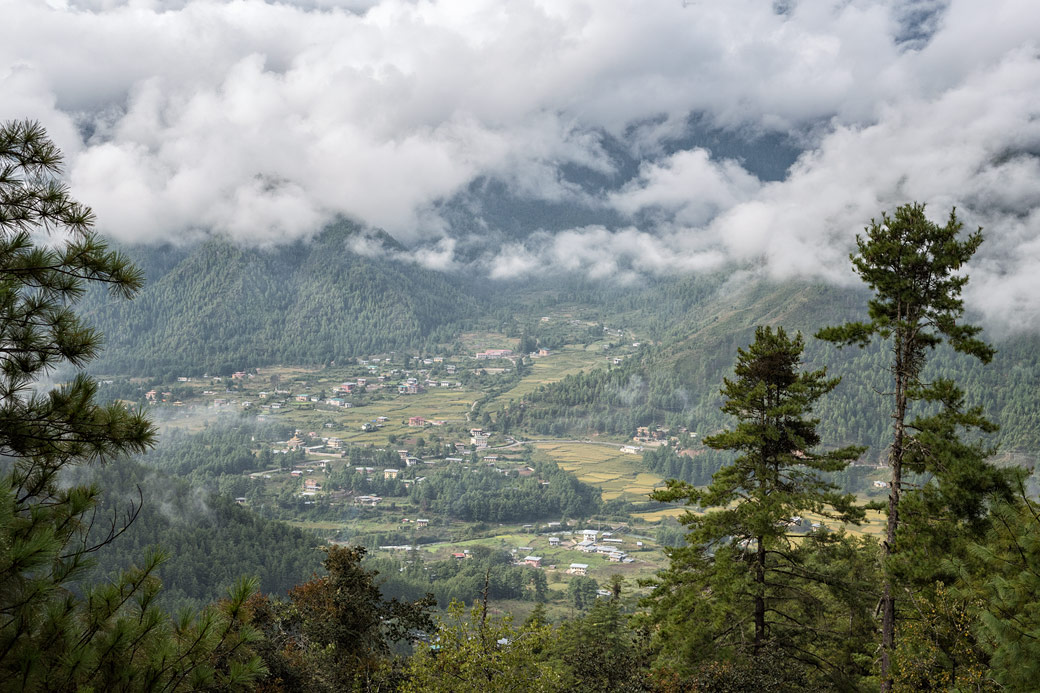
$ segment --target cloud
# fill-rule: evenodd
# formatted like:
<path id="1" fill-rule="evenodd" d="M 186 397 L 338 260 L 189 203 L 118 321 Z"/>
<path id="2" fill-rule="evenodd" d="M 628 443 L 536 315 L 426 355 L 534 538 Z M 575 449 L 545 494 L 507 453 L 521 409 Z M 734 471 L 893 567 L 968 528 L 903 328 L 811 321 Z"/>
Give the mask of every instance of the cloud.
<path id="1" fill-rule="evenodd" d="M 270 3 L 259 0 L 0 0 L 6 31 L 0 50 L 0 118 L 39 118 L 66 153 L 73 192 L 93 206 L 104 230 L 125 241 L 191 240 L 214 232 L 264 245 L 307 236 L 338 215 L 385 229 L 410 248 L 394 256 L 435 268 L 456 270 L 470 261 L 494 278 L 563 271 L 624 280 L 756 261 L 776 277 L 803 276 L 850 283 L 847 258 L 855 233 L 881 211 L 910 200 L 926 200 L 937 219 L 956 203 L 969 225 L 984 225 L 989 234 L 973 270 L 971 303 L 1009 321 L 1040 326 L 1038 124 L 1040 9 L 1030 0 L 835 0 L 774 3 L 752 0 L 669 2 L 542 0 L 504 3 L 493 0 L 316 0 Z M 750 157 L 775 157 L 763 135 L 778 133 L 805 150 L 781 181 L 759 181 L 752 163 L 691 131 L 691 125 L 751 142 Z M 522 217 L 532 204 L 589 219 L 552 226 Z M 504 185 L 513 208 L 490 210 L 481 193 L 489 180 Z M 494 227 L 512 214 L 520 231 Z"/>

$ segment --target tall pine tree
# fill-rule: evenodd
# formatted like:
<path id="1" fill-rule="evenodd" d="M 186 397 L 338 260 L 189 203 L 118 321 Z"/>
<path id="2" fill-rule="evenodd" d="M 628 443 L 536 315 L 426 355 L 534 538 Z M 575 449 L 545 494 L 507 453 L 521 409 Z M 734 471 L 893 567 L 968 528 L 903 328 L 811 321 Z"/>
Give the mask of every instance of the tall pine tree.
<path id="1" fill-rule="evenodd" d="M 913 203 L 898 207 L 893 216 L 883 213 L 880 221 L 872 220 L 862 236 L 857 236 L 857 252 L 850 256 L 855 270 L 875 294 L 868 304 L 869 320 L 821 329 L 816 337 L 839 344 L 865 346 L 877 335 L 890 347 L 892 441 L 887 459 L 890 470 L 887 527 L 882 549 L 883 579 L 881 605 L 882 630 L 881 681 L 883 692 L 892 689 L 892 656 L 896 646 L 896 605 L 892 557 L 898 554 L 906 471 L 932 473 L 937 481 L 918 499 L 923 505 L 919 517 L 925 519 L 927 504 L 959 508 L 958 521 L 966 513 L 977 520 L 984 512 L 983 498 L 989 493 L 1006 491 L 1006 481 L 984 462 L 985 452 L 982 446 L 962 443 L 958 434 L 964 429 L 993 430 L 979 410 L 966 407 L 962 393 L 946 378 L 927 382 L 921 376 L 929 354 L 944 341 L 957 351 L 988 363 L 996 352 L 978 337 L 980 327 L 961 322 L 964 310 L 961 292 L 969 277 L 960 271 L 983 241 L 981 229 L 959 241 L 963 226 L 953 210 L 942 227 L 926 218 L 923 204 Z M 915 416 L 915 405 L 923 405 Z"/>
<path id="2" fill-rule="evenodd" d="M 825 604 L 817 584 L 823 576 L 807 561 L 815 544 L 828 539 L 806 540 L 797 522 L 805 512 L 843 522 L 857 521 L 863 516 L 851 495 L 842 494 L 821 475 L 842 470 L 864 451 L 859 446 L 818 452 L 817 420 L 810 417 L 815 403 L 838 384 L 838 378 L 827 378 L 825 370 L 800 371 L 803 337 L 790 338 L 783 329 L 759 328 L 750 347 L 739 350 L 734 379 L 724 379 L 722 410 L 736 419 L 736 427 L 704 439 L 709 447 L 739 453 L 734 462 L 721 468 L 703 490 L 673 479 L 653 496 L 659 501 L 683 501 L 704 510 L 703 514 L 688 512 L 680 521 L 690 529 L 686 547 L 669 550 L 671 564 L 651 600 L 666 649 L 685 648 L 677 657 L 699 659 L 712 652 L 717 656 L 763 655 L 766 651 L 786 651 L 797 661 L 825 667 L 810 643 L 826 635 L 818 616 Z M 697 622 L 702 624 L 696 637 L 689 636 Z"/>

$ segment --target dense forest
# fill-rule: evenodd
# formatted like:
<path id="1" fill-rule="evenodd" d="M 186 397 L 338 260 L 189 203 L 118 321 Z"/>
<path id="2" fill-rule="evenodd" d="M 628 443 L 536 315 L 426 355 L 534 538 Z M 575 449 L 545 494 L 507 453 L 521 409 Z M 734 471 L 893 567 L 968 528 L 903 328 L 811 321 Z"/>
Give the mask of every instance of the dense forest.
<path id="1" fill-rule="evenodd" d="M 111 301 L 99 290 L 85 304 L 85 314 L 106 336 L 107 348 L 93 367 L 102 372 L 141 375 L 195 376 L 206 373 L 221 374 L 272 363 L 326 364 L 365 354 L 453 342 L 459 326 L 479 313 L 479 302 L 448 276 L 379 257 L 361 256 L 350 249 L 361 230 L 346 221 L 329 227 L 311 241 L 271 250 L 246 249 L 216 238 L 188 250 L 169 247 L 126 249 L 148 272 L 148 283 L 133 303 Z M 392 239 L 384 235 L 377 241 L 395 248 Z"/>
<path id="2" fill-rule="evenodd" d="M 126 512 L 135 504 L 138 511 L 129 527 L 101 553 L 93 574 L 94 579 L 110 576 L 127 569 L 156 549 L 176 558 L 162 563 L 157 572 L 164 586 L 162 597 L 164 605 L 173 611 L 182 606 L 202 606 L 223 596 L 228 586 L 241 576 L 257 576 L 261 591 L 279 596 L 310 577 L 320 566 L 320 556 L 316 549 L 321 542 L 316 536 L 259 515 L 236 504 L 232 497 L 192 481 L 154 470 L 134 460 L 121 460 L 90 471 L 89 478 L 69 478 L 96 484 L 108 490 L 98 508 L 98 519 L 88 540 L 101 541 L 111 525 L 109 518 L 119 522 L 126 519 Z"/>
<path id="3" fill-rule="evenodd" d="M 572 474 L 561 469 L 554 463 L 537 463 L 530 475 L 522 478 L 516 471 L 504 474 L 492 469 L 464 470 L 460 464 L 456 463 L 443 471 L 429 476 L 424 483 L 414 485 L 410 496 L 412 501 L 422 509 L 432 510 L 465 520 L 496 522 L 509 521 L 532 521 L 558 517 L 580 519 L 594 515 L 600 508 L 599 490 L 576 479 Z"/>

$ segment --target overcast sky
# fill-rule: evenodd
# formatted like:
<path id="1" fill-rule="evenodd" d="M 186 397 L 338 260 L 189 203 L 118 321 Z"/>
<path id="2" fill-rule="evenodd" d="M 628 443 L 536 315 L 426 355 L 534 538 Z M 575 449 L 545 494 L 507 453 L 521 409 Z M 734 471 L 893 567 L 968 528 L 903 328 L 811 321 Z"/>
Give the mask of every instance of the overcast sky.
<path id="1" fill-rule="evenodd" d="M 67 174 L 78 198 L 94 207 L 103 230 L 122 240 L 180 240 L 216 232 L 263 245 L 311 234 L 339 214 L 388 231 L 409 247 L 408 258 L 447 270 L 462 262 L 456 250 L 485 236 L 494 239 L 479 260 L 480 270 L 495 278 L 558 270 L 619 278 L 717 268 L 728 262 L 754 263 L 771 276 L 852 281 L 847 256 L 857 232 L 882 211 L 911 200 L 925 201 L 937 221 L 955 204 L 970 227 L 984 225 L 988 239 L 973 266 L 969 300 L 1006 326 L 1040 327 L 1040 4 L 1033 0 L 505 0 L 260 2 L 234 1 L 0 0 L 5 29 L 0 48 L 0 118 L 40 119 L 67 154 Z M 465 199 L 475 181 L 501 181 L 519 198 L 609 213 L 617 222 L 540 230 L 503 242 L 477 205 L 464 235 L 443 212 L 446 201 Z M 781 180 L 760 180 L 749 163 L 697 148 L 677 148 L 691 117 L 746 137 L 782 133 L 803 152 Z M 609 182 L 595 192 L 574 184 L 567 173 L 578 169 Z M 621 145 L 639 166 L 624 173 L 607 144 Z"/>

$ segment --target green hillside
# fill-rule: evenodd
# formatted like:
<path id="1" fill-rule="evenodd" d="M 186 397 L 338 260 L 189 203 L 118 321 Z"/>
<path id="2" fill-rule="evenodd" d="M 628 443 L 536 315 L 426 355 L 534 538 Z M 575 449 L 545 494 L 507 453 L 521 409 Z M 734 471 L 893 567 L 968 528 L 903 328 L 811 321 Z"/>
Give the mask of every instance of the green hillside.
<path id="1" fill-rule="evenodd" d="M 348 242 L 357 229 L 345 222 L 327 229 L 313 241 L 268 249 L 242 248 L 222 240 L 211 240 L 189 251 L 166 248 L 131 248 L 126 252 L 149 272 L 147 286 L 133 302 L 108 302 L 100 295 L 91 296 L 88 316 L 106 336 L 106 347 L 95 370 L 144 375 L 222 373 L 274 363 L 321 364 L 362 354 L 423 346 L 452 340 L 460 323 L 479 313 L 478 302 L 448 275 L 378 257 L 362 257 L 351 251 Z"/>
<path id="2" fill-rule="evenodd" d="M 497 417 L 501 429 L 542 435 L 571 436 L 602 433 L 620 437 L 631 437 L 638 426 L 684 427 L 702 437 L 727 425 L 718 392 L 723 378 L 731 372 L 737 348 L 748 345 L 756 325 L 778 325 L 811 336 L 821 327 L 865 315 L 865 294 L 816 284 L 756 282 L 730 290 L 705 278 L 677 281 L 674 286 L 660 288 L 657 301 L 648 292 L 642 293 L 644 324 L 658 336 L 656 343 L 644 345 L 638 355 L 612 368 L 571 375 L 561 381 L 538 388 L 519 403 L 501 408 Z M 1040 417 L 1032 403 L 1040 383 L 1040 367 L 1035 358 L 1040 341 L 1031 335 L 996 341 L 998 353 L 991 365 L 983 367 L 949 350 L 941 350 L 926 372 L 927 377 L 949 376 L 964 386 L 970 403 L 981 405 L 1002 428 L 994 439 L 1003 452 L 1033 455 L 1040 449 Z M 808 366 L 826 366 L 832 374 L 842 376 L 843 382 L 818 408 L 824 440 L 831 445 L 860 444 L 871 446 L 868 458 L 878 458 L 891 431 L 881 395 L 887 384 L 887 357 L 876 347 L 839 350 L 810 338 L 805 352 Z M 624 313 L 630 325 L 638 312 Z"/>

